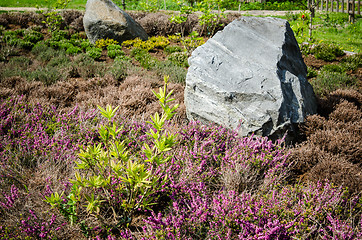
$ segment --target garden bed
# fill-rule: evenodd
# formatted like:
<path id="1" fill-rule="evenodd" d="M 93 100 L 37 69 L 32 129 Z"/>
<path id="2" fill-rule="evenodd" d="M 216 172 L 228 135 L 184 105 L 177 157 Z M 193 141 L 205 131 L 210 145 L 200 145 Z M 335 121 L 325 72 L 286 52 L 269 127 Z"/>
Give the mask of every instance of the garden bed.
<path id="1" fill-rule="evenodd" d="M 58 30 L 48 31 L 42 14 L 28 13 L 1 14 L 0 67 L 0 154 L 1 158 L 0 231 L 1 239 L 82 239 L 255 239 L 260 236 L 275 239 L 290 239 L 294 237 L 302 239 L 346 239 L 361 238 L 362 184 L 361 142 L 362 130 L 361 54 L 350 56 L 343 55 L 337 46 L 322 45 L 318 48 L 301 47 L 309 71 L 309 78 L 318 96 L 318 114 L 308 117 L 307 122 L 299 127 L 303 130 L 298 144 L 286 147 L 282 140 L 273 143 L 264 138 L 239 138 L 235 133 L 214 125 L 206 126 L 187 122 L 183 100 L 183 88 L 188 65 L 187 58 L 192 51 L 210 37 L 194 16 L 182 25 L 168 22 L 168 16 L 160 13 L 133 13 L 133 17 L 142 24 L 151 38 L 148 42 L 131 41 L 118 45 L 109 40 L 100 41 L 94 46 L 88 42 L 82 28 L 82 15 L 75 10 L 63 15 L 64 21 Z M 101 126 L 107 124 L 96 106 L 119 106 L 114 122 L 123 128 L 115 138 L 125 146 L 132 161 L 142 164 L 158 178 L 151 200 L 154 205 L 127 210 L 129 206 L 121 203 L 132 198 L 122 178 L 118 179 L 121 189 L 113 186 L 92 188 L 85 184 L 79 196 L 73 188 L 76 170 L 86 179 L 87 171 L 75 168 L 80 161 L 78 153 L 88 145 L 103 143 Z M 168 160 L 156 167 L 148 165 L 144 144 L 154 145 L 150 134 L 150 116 L 163 111 L 157 97 L 152 93 L 164 85 L 164 75 L 169 75 L 168 90 L 173 90 L 174 103 L 178 103 L 177 113 L 165 127 L 172 134 L 177 134 L 174 147 L 163 156 Z M 102 200 L 98 209 L 86 206 L 93 190 L 97 200 Z M 63 192 L 62 200 L 52 207 L 46 200 Z M 236 19 L 236 14 L 222 20 L 224 24 Z M 116 190 L 113 197 L 107 199 L 108 189 Z M 117 208 L 112 214 L 110 208 Z M 184 36 L 179 35 L 182 28 Z"/>

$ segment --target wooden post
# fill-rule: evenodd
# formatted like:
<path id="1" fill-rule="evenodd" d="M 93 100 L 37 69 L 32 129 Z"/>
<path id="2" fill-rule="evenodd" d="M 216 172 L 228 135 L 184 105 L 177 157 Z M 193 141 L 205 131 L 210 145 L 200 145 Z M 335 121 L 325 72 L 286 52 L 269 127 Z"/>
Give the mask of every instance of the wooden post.
<path id="1" fill-rule="evenodd" d="M 326 0 L 326 10 L 327 12 L 329 8 L 329 4 L 328 6 L 329 3 L 329 0 Z"/>
<path id="2" fill-rule="evenodd" d="M 334 0 L 331 0 L 331 11 L 332 13 L 334 11 L 333 6 L 334 8 L 333 4 L 334 6 Z"/>
<path id="3" fill-rule="evenodd" d="M 362 14 L 361 13 L 360 10 L 360 0 L 358 0 L 358 4 L 357 2 L 358 6 L 358 15 Z"/>
<path id="4" fill-rule="evenodd" d="M 342 13 L 344 13 L 344 0 L 342 0 Z"/>
<path id="5" fill-rule="evenodd" d="M 323 10 L 323 6 L 324 0 L 319 1 L 321 2 L 321 5 L 320 9 Z"/>
<path id="6" fill-rule="evenodd" d="M 336 3 L 337 12 L 339 12 L 339 0 L 337 0 Z"/>

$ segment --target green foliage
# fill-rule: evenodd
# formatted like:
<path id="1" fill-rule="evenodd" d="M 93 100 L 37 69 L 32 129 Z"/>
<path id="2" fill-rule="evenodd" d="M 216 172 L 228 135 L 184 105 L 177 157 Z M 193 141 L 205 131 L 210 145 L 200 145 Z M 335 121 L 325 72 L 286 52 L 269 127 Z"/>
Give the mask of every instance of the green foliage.
<path id="1" fill-rule="evenodd" d="M 165 53 L 169 55 L 170 54 L 177 52 L 182 52 L 182 48 L 180 46 L 174 45 L 168 45 L 170 46 L 166 46 L 164 50 Z"/>
<path id="2" fill-rule="evenodd" d="M 106 67 L 104 63 L 97 62 L 91 57 L 87 54 L 82 53 L 80 54 L 75 56 L 74 58 L 73 65 L 76 69 L 78 73 L 82 78 L 86 79 L 91 78 L 97 76 L 102 76 L 104 75 L 106 71 Z"/>
<path id="3" fill-rule="evenodd" d="M 68 32 L 63 30 L 56 30 L 58 31 L 53 31 L 51 34 L 51 39 L 54 41 L 59 41 L 64 40 L 69 38 Z"/>
<path id="4" fill-rule="evenodd" d="M 167 61 L 168 60 L 179 66 L 187 68 L 189 66 L 188 63 L 188 54 L 184 52 L 175 52 L 171 54 L 167 57 Z"/>
<path id="5" fill-rule="evenodd" d="M 86 54 L 90 57 L 95 60 L 97 60 L 101 57 L 102 53 L 102 49 L 101 48 L 93 47 L 94 48 L 87 49 Z"/>
<path id="6" fill-rule="evenodd" d="M 7 67 L 9 67 L 13 69 L 26 69 L 30 66 L 31 62 L 32 61 L 28 58 L 24 56 L 15 56 L 10 59 L 8 64 Z"/>
<path id="7" fill-rule="evenodd" d="M 190 37 L 183 38 L 181 41 L 185 49 L 189 55 L 198 47 L 205 43 L 204 39 L 201 36 L 200 38 L 198 32 L 194 31 L 188 36 Z"/>
<path id="8" fill-rule="evenodd" d="M 59 51 L 57 55 L 48 62 L 47 66 L 54 67 L 60 66 L 59 67 L 65 66 L 71 63 L 69 56 L 65 55 L 63 51 Z"/>
<path id="9" fill-rule="evenodd" d="M 28 50 L 31 50 L 33 47 L 34 45 L 35 44 L 29 41 L 20 40 L 19 39 L 18 44 L 21 48 Z"/>
<path id="10" fill-rule="evenodd" d="M 143 68 L 150 69 L 154 67 L 157 63 L 157 59 L 153 58 L 148 52 L 148 51 L 144 49 L 134 48 L 131 51 L 131 56 L 133 56 L 140 64 Z"/>
<path id="11" fill-rule="evenodd" d="M 119 58 L 115 60 L 110 70 L 111 74 L 116 80 L 120 82 L 126 78 L 128 74 L 127 73 L 127 66 L 131 63 L 127 62 L 129 61 L 121 60 Z"/>
<path id="12" fill-rule="evenodd" d="M 179 66 L 170 61 L 161 61 L 163 62 L 159 62 L 154 66 L 154 70 L 161 76 L 167 74 L 169 75 L 170 81 L 177 83 L 185 84 L 185 82 L 187 71 L 184 67 Z"/>
<path id="13" fill-rule="evenodd" d="M 92 46 L 92 44 L 88 41 L 90 40 L 85 40 L 81 42 L 80 47 L 84 50 L 88 49 L 86 48 L 91 48 Z"/>
<path id="14" fill-rule="evenodd" d="M 118 139 L 123 126 L 117 126 L 113 119 L 118 108 L 108 106 L 104 109 L 99 107 L 101 115 L 107 120 L 106 124 L 100 127 L 98 131 L 102 143 L 88 146 L 80 152 L 74 177 L 71 181 L 73 187 L 71 193 L 66 197 L 67 201 L 63 201 L 62 197 L 63 193 L 54 193 L 45 200 L 54 208 L 58 209 L 67 219 L 71 224 L 80 223 L 79 218 L 86 213 L 94 216 L 99 220 L 103 227 L 120 228 L 127 227 L 132 220 L 136 211 L 149 209 L 157 200 L 157 193 L 167 180 L 167 176 L 161 179 L 156 173 L 160 166 L 168 162 L 171 157 L 165 155 L 175 144 L 175 135 L 167 133 L 164 129 L 165 122 L 172 118 L 178 106 L 169 107 L 171 93 L 167 93 L 167 80 L 166 76 L 164 89 L 160 89 L 158 93 L 154 93 L 158 99 L 163 110 L 161 117 L 157 112 L 149 122 L 153 127 L 146 133 L 153 144 L 144 143 L 142 150 L 145 159 L 130 155 L 125 142 Z"/>
<path id="15" fill-rule="evenodd" d="M 73 45 L 69 47 L 68 47 L 66 51 L 67 55 L 68 54 L 74 55 L 82 52 L 82 49 L 79 47 L 73 46 Z"/>
<path id="16" fill-rule="evenodd" d="M 25 41 L 31 42 L 31 43 L 35 44 L 40 41 L 43 40 L 44 37 L 42 33 L 35 31 L 30 31 L 26 33 L 23 39 Z"/>
<path id="17" fill-rule="evenodd" d="M 324 65 L 321 69 L 321 71 L 328 72 L 333 72 L 344 73 L 345 71 L 345 70 L 342 65 L 332 64 L 327 64 L 329 65 Z"/>
<path id="18" fill-rule="evenodd" d="M 317 59 L 321 59 L 327 61 L 332 61 L 336 59 L 336 57 L 343 56 L 344 54 L 343 50 L 341 49 L 337 46 L 330 44 L 319 44 L 312 49 L 312 52 Z"/>
<path id="19" fill-rule="evenodd" d="M 357 69 L 362 67 L 362 53 L 358 53 L 360 54 L 355 54 L 347 57 L 343 59 L 342 60 L 341 64 L 346 71 L 355 71 Z"/>
<path id="20" fill-rule="evenodd" d="M 53 67 L 39 67 L 39 68 L 30 73 L 29 74 L 27 77 L 29 81 L 39 81 L 43 83 L 47 86 L 51 85 L 57 82 L 62 79 L 62 75 L 58 70 L 57 68 Z"/>
<path id="21" fill-rule="evenodd" d="M 307 70 L 307 78 L 311 78 L 316 77 L 318 73 L 317 72 L 314 68 L 310 67 L 308 67 Z"/>
<path id="22" fill-rule="evenodd" d="M 38 45 L 37 49 L 33 52 L 35 55 L 37 54 L 36 58 L 41 61 L 43 62 L 47 62 L 56 57 L 59 53 L 59 51 L 52 49 L 54 48 L 48 47 L 46 48 L 42 45 Z M 44 51 L 41 51 L 42 50 Z"/>
<path id="23" fill-rule="evenodd" d="M 44 22 L 43 20 L 44 25 L 45 23 L 47 27 L 50 32 L 51 32 L 55 31 L 60 30 L 61 25 L 64 21 L 60 14 L 54 10 L 52 11 L 47 12 L 44 14 L 45 20 Z"/>
<path id="24" fill-rule="evenodd" d="M 348 87 L 350 88 L 356 86 L 357 82 L 356 80 L 357 79 L 352 76 L 347 75 L 346 73 L 334 72 L 326 71 L 322 71 L 311 83 L 316 94 L 322 96 L 326 96 L 327 94 L 340 88 L 344 88 Z"/>
<path id="25" fill-rule="evenodd" d="M 112 44 L 107 46 L 107 53 L 108 57 L 112 58 L 113 59 L 117 57 L 118 56 L 122 56 L 126 54 L 122 51 L 122 47 L 120 45 Z"/>

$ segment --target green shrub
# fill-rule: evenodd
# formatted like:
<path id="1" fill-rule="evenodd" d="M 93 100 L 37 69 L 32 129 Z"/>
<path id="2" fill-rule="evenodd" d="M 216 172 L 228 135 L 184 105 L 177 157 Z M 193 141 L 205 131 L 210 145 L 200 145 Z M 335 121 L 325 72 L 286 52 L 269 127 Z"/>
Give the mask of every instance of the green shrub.
<path id="1" fill-rule="evenodd" d="M 0 45 L 0 62 L 5 61 L 6 61 L 9 56 L 14 56 L 18 54 L 19 52 L 19 50 L 17 46 L 11 46 L 7 45 L 3 46 Z"/>
<path id="2" fill-rule="evenodd" d="M 133 56 L 140 64 L 143 68 L 150 69 L 154 67 L 155 67 L 158 62 L 157 59 L 153 58 L 148 52 L 146 49 L 133 48 L 131 51 L 131 56 Z"/>
<path id="3" fill-rule="evenodd" d="M 84 40 L 74 39 L 70 39 L 69 42 L 70 43 L 75 46 L 80 47 L 81 47 L 81 45 L 83 41 Z"/>
<path id="4" fill-rule="evenodd" d="M 344 73 L 334 72 L 322 71 L 311 83 L 313 87 L 316 94 L 321 96 L 325 96 L 331 92 L 336 90 L 340 88 L 352 87 L 356 85 L 357 82 L 355 78 Z"/>
<path id="5" fill-rule="evenodd" d="M 60 43 L 61 42 L 57 41 L 51 39 L 49 39 L 45 41 L 45 44 L 54 49 L 56 49 L 60 48 Z"/>
<path id="6" fill-rule="evenodd" d="M 17 69 L 26 69 L 30 66 L 31 62 L 32 61 L 28 58 L 24 56 L 15 56 L 10 59 L 8 64 L 7 66 L 8 68 Z"/>
<path id="7" fill-rule="evenodd" d="M 324 65 L 321 69 L 321 71 L 328 72 L 333 72 L 344 73 L 345 71 L 345 70 L 342 65 L 332 64 L 327 64 L 329 65 Z"/>
<path id="8" fill-rule="evenodd" d="M 84 40 L 80 43 L 80 47 L 84 50 L 88 49 L 86 48 L 91 48 L 92 46 L 92 44 L 88 41 L 90 40 Z"/>
<path id="9" fill-rule="evenodd" d="M 113 59 L 117 57 L 117 56 L 121 56 L 126 54 L 121 50 L 115 49 L 113 50 L 108 50 L 107 52 L 107 56 Z"/>
<path id="10" fill-rule="evenodd" d="M 70 194 L 64 197 L 69 200 L 65 203 L 62 198 L 63 193 L 56 192 L 46 197 L 46 201 L 54 208 L 59 210 L 71 224 L 88 225 L 95 221 L 103 227 L 107 228 L 124 229 L 135 219 L 139 210 L 150 210 L 150 206 L 156 204 L 158 199 L 158 192 L 161 191 L 167 180 L 167 176 L 163 177 L 158 176 L 157 172 L 172 158 L 164 153 L 171 151 L 176 142 L 175 135 L 164 129 L 165 123 L 172 118 L 179 104 L 172 106 L 167 105 L 174 99 L 170 99 L 171 92 L 167 93 L 167 79 L 165 78 L 165 89 L 160 88 L 159 93 L 154 92 L 163 110 L 161 115 L 156 112 L 149 122 L 152 126 L 146 133 L 150 141 L 144 142 L 144 147 L 134 155 L 129 153 L 129 146 L 118 138 L 124 126 L 118 126 L 113 119 L 118 108 L 113 109 L 109 104 L 105 109 L 98 106 L 102 115 L 105 119 L 104 124 L 98 128 L 100 143 L 83 147 L 78 155 L 77 167 L 73 177 L 70 181 L 73 185 Z M 89 218 L 81 219 L 90 214 L 96 217 L 89 222 Z"/>
<path id="11" fill-rule="evenodd" d="M 110 70 L 111 75 L 119 82 L 123 80 L 127 77 L 128 73 L 127 72 L 127 67 L 129 64 L 129 62 L 127 61 L 123 61 L 117 60 L 116 62 L 115 60 Z"/>
<path id="12" fill-rule="evenodd" d="M 66 51 L 67 54 L 74 55 L 82 52 L 82 49 L 78 47 L 71 45 L 73 46 L 68 47 L 68 49 Z"/>
<path id="13" fill-rule="evenodd" d="M 52 48 L 48 48 L 46 49 L 44 50 L 46 51 L 39 52 L 38 56 L 36 56 L 37 59 L 43 62 L 47 62 L 59 55 L 59 50 L 55 50 Z"/>
<path id="14" fill-rule="evenodd" d="M 104 76 L 105 72 L 106 72 L 107 68 L 105 64 L 100 62 L 97 62 L 91 57 L 87 54 L 82 53 L 74 57 L 73 65 L 76 69 L 78 73 L 82 78 L 86 79 L 91 78 L 97 76 Z"/>
<path id="15" fill-rule="evenodd" d="M 182 52 L 183 50 L 180 46 L 174 45 L 168 45 L 170 46 L 166 46 L 164 50 L 166 54 L 169 54 L 167 55 L 177 52 Z"/>
<path id="16" fill-rule="evenodd" d="M 27 50 L 31 50 L 33 47 L 34 45 L 35 44 L 29 41 L 20 40 L 18 43 L 18 45 L 22 48 Z"/>
<path id="17" fill-rule="evenodd" d="M 310 67 L 308 67 L 307 70 L 307 78 L 312 78 L 317 76 L 317 72 L 314 68 Z"/>
<path id="18" fill-rule="evenodd" d="M 31 31 L 26 33 L 23 39 L 25 41 L 31 42 L 31 43 L 35 44 L 40 41 L 44 39 L 44 37 L 42 33 L 34 31 Z"/>
<path id="19" fill-rule="evenodd" d="M 69 57 L 61 51 L 59 51 L 57 56 L 56 56 L 49 61 L 47 65 L 48 67 L 52 67 L 63 66 L 69 64 L 71 61 Z"/>
<path id="20" fill-rule="evenodd" d="M 35 44 L 31 51 L 32 54 L 37 55 L 41 54 L 41 53 L 46 51 L 50 48 L 44 43 L 40 42 L 36 44 Z"/>
<path id="21" fill-rule="evenodd" d="M 43 68 L 41 67 L 30 73 L 28 77 L 28 80 L 33 81 L 39 81 L 43 83 L 47 86 L 51 85 L 57 82 L 62 79 L 62 74 L 56 68 L 52 67 L 47 67 Z"/>
<path id="22" fill-rule="evenodd" d="M 131 58 L 125 55 L 119 55 L 115 57 L 114 61 L 125 61 L 130 62 L 131 60 Z"/>
<path id="23" fill-rule="evenodd" d="M 62 31 L 58 30 L 60 31 L 53 31 L 51 34 L 51 39 L 54 41 L 59 41 L 67 39 L 69 39 L 69 33 L 66 31 Z"/>
<path id="24" fill-rule="evenodd" d="M 336 57 L 343 56 L 344 54 L 343 50 L 341 49 L 337 46 L 324 44 L 322 44 L 315 46 L 312 50 L 312 52 L 315 56 L 317 59 L 321 59 L 325 61 L 332 61 L 336 60 Z"/>
<path id="25" fill-rule="evenodd" d="M 179 67 L 181 66 L 176 65 L 170 61 L 161 61 L 163 62 L 158 62 L 156 66 L 154 68 L 156 71 L 160 76 L 167 75 L 169 76 L 170 80 L 171 81 L 177 83 L 185 84 L 185 82 L 187 71 L 184 67 Z"/>
<path id="26" fill-rule="evenodd" d="M 65 50 L 67 50 L 69 48 L 74 47 L 72 43 L 71 43 L 67 40 L 63 40 L 59 41 L 59 48 Z"/>
<path id="27" fill-rule="evenodd" d="M 86 54 L 92 58 L 92 59 L 97 60 L 101 57 L 102 53 L 102 49 L 100 48 L 92 47 L 94 48 L 87 49 L 87 50 Z"/>
<path id="28" fill-rule="evenodd" d="M 83 32 L 79 32 L 72 34 L 70 39 L 73 40 L 86 40 L 87 38 L 86 34 Z"/>
<path id="29" fill-rule="evenodd" d="M 120 45 L 116 44 L 111 44 L 107 46 L 107 49 L 108 51 L 113 50 L 122 50 L 122 47 Z"/>
<path id="30" fill-rule="evenodd" d="M 185 52 L 175 52 L 171 54 L 167 57 L 167 61 L 168 60 L 179 66 L 184 67 L 188 67 L 188 54 Z"/>
<path id="31" fill-rule="evenodd" d="M 362 53 L 358 53 L 360 54 L 355 54 L 347 57 L 343 59 L 342 59 L 341 63 L 343 67 L 344 67 L 346 71 L 355 71 L 357 68 L 361 68 L 362 66 Z"/>

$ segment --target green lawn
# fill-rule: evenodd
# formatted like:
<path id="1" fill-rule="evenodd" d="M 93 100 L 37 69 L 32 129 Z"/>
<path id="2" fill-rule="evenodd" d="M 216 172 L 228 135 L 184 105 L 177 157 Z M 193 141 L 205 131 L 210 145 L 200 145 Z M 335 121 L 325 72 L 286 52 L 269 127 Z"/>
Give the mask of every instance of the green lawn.
<path id="1" fill-rule="evenodd" d="M 0 6 L 3 7 L 31 7 L 48 8 L 52 8 L 56 2 L 56 0 L 1 0 L 0 2 Z M 72 0 L 67 7 L 67 8 L 78 9 L 85 9 L 85 7 L 87 0 Z"/>
<path id="2" fill-rule="evenodd" d="M 337 45 L 344 50 L 349 51 L 360 53 L 362 52 L 362 17 L 357 15 L 354 23 L 348 23 L 348 14 L 344 13 L 317 13 L 317 14 L 313 21 L 312 43 L 319 43 L 323 42 L 325 43 Z M 287 14 L 286 16 L 282 17 L 288 20 L 292 28 L 299 43 L 307 42 L 309 37 L 308 18 L 304 22 L 301 17 L 304 14 L 309 17 L 308 11 L 303 13 L 295 14 Z"/>

